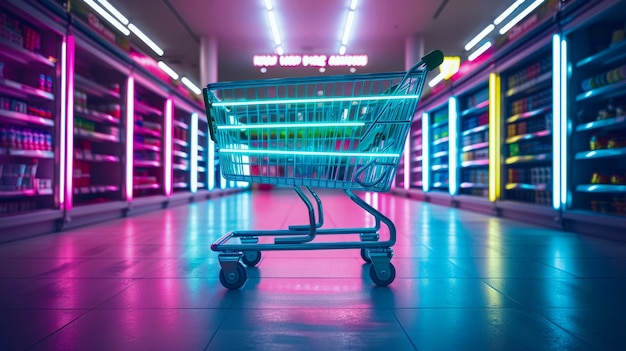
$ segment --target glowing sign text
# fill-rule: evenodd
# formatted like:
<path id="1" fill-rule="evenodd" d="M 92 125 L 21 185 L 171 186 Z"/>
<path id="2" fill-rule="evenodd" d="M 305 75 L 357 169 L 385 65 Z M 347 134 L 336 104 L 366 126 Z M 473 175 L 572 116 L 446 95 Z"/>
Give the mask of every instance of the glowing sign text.
<path id="1" fill-rule="evenodd" d="M 255 55 L 253 58 L 253 65 L 259 67 L 272 67 L 276 66 L 287 67 L 307 66 L 316 67 L 336 66 L 355 67 L 362 67 L 367 65 L 369 56 L 365 55 L 289 55 Z"/>

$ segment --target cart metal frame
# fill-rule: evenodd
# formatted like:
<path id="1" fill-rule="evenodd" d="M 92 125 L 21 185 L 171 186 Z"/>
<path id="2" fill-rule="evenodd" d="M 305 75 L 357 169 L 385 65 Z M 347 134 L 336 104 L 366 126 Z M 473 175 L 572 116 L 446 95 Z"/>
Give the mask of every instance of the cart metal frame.
<path id="1" fill-rule="evenodd" d="M 291 78 L 209 84 L 203 91 L 209 124 L 210 138 L 216 142 L 224 178 L 231 180 L 290 185 L 306 206 L 309 224 L 291 226 L 283 230 L 244 230 L 228 232 L 213 243 L 211 249 L 219 253 L 218 258 L 221 268 L 219 275 L 221 284 L 228 289 L 239 289 L 247 280 L 247 273 L 241 262 L 248 266 L 254 266 L 260 262 L 262 251 L 301 250 L 360 249 L 362 260 L 371 264 L 370 277 L 377 286 L 388 286 L 395 278 L 396 272 L 391 260 L 396 239 L 396 227 L 390 219 L 358 196 L 352 190 L 377 191 L 388 191 L 393 180 L 400 156 L 427 73 L 440 65 L 444 55 L 437 50 L 425 56 L 405 73 L 376 74 L 306 78 Z M 339 188 L 358 206 L 375 218 L 374 227 L 346 228 L 323 228 L 324 220 L 322 201 L 312 187 Z M 315 84 L 316 80 L 328 88 L 328 82 L 362 82 L 360 87 L 369 87 L 369 96 L 361 97 L 357 83 L 350 84 L 352 96 L 330 98 L 310 96 L 299 105 L 281 96 L 259 99 L 259 90 L 271 86 L 278 90 L 282 88 L 285 95 L 293 94 L 293 86 L 299 84 Z M 281 118 L 301 118 L 304 111 L 306 123 L 324 126 L 324 133 L 310 137 L 292 132 L 288 123 L 279 123 Z M 289 170 L 287 175 L 251 174 L 250 167 L 257 165 L 283 166 Z M 335 242 L 315 242 L 317 235 L 339 235 L 352 234 L 358 235 L 358 240 Z M 345 122 L 356 121 L 362 105 L 376 115 L 362 124 Z M 312 123 L 314 118 L 337 119 L 337 111 L 343 111 L 340 121 L 333 124 Z M 342 143 L 344 135 L 348 141 L 348 153 L 341 154 L 346 150 L 332 151 L 333 143 Z M 388 227 L 388 239 L 379 242 L 381 223 Z M 404 105 L 397 111 L 398 105 L 414 98 L 408 115 Z M 375 92 L 383 94 L 375 106 L 369 102 Z M 346 119 L 356 100 L 360 101 L 354 116 Z M 357 126 L 361 128 L 354 136 L 344 126 Z M 273 243 L 259 243 L 259 237 L 274 237 Z M 285 133 L 284 142 L 277 142 L 277 132 Z M 275 119 L 265 124 L 256 124 L 262 118 Z M 392 157 L 384 153 L 390 150 L 401 151 Z M 308 143 L 315 151 L 300 151 Z M 269 145 L 284 149 L 270 153 Z M 260 145 L 268 148 L 248 149 L 249 145 Z M 273 137 L 258 136 L 268 131 L 274 133 Z M 366 153 L 372 147 L 381 154 Z M 386 91 L 382 92 L 383 85 L 379 81 L 387 82 Z M 240 96 L 253 92 L 253 98 Z M 353 161 L 360 157 L 366 161 Z M 315 207 L 309 196 L 316 202 Z M 329 88 L 335 90 L 335 84 Z"/>

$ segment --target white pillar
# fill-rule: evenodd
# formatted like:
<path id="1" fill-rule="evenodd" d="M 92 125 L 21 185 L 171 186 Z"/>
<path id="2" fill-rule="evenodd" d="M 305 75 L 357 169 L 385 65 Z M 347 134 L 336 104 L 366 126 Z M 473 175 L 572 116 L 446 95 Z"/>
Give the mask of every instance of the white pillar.
<path id="1" fill-rule="evenodd" d="M 210 83 L 214 83 L 218 81 L 218 48 L 217 39 L 212 36 L 202 36 L 200 44 L 200 73 L 201 85 L 204 86 Z"/>
<path id="2" fill-rule="evenodd" d="M 425 53 L 424 44 L 424 39 L 421 35 L 414 34 L 405 38 L 405 70 L 408 70 L 411 66 L 419 61 L 423 57 Z"/>

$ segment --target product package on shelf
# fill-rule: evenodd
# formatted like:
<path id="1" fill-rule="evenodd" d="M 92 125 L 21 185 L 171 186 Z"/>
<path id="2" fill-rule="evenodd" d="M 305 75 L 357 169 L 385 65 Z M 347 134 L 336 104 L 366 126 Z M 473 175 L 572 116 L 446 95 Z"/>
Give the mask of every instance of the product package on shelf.
<path id="1" fill-rule="evenodd" d="M 626 42 L 624 34 L 626 30 L 626 19 L 623 15 L 626 5 L 622 2 L 603 12 L 586 26 L 574 29 L 566 37 L 568 47 L 567 58 L 572 67 L 571 78 L 568 85 L 568 116 L 574 126 L 567 139 L 567 150 L 570 161 L 568 165 L 568 209 L 587 211 L 618 216 L 626 216 Z"/>
<path id="2" fill-rule="evenodd" d="M 544 49 L 533 58 L 524 61 L 503 73 L 503 138 L 504 144 L 502 150 L 505 155 L 503 167 L 504 193 L 504 199 L 546 206 L 552 205 L 553 182 L 552 178 L 553 142 L 552 119 L 553 108 L 552 65 L 552 54 L 550 50 Z"/>
<path id="3" fill-rule="evenodd" d="M 175 192 L 188 191 L 190 187 L 191 179 L 190 169 L 191 149 L 190 140 L 191 116 L 191 112 L 185 110 L 180 108 L 174 108 L 173 137 L 173 174 L 174 172 L 173 188 Z"/>

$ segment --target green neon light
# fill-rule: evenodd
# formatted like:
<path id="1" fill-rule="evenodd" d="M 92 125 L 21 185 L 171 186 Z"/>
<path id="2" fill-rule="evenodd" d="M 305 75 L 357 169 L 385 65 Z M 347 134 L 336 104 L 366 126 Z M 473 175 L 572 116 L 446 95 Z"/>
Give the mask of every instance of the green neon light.
<path id="1" fill-rule="evenodd" d="M 277 155 L 293 155 L 316 156 L 330 156 L 353 157 L 399 157 L 401 154 L 396 153 L 354 152 L 326 152 L 304 151 L 293 151 L 271 150 L 238 149 L 220 149 L 220 152 L 224 153 L 243 154 L 253 155 L 254 154 Z"/>
<path id="2" fill-rule="evenodd" d="M 330 127 L 360 127 L 366 124 L 363 122 L 340 122 L 336 123 L 297 123 L 291 124 L 283 123 L 281 124 L 277 123 L 249 125 L 240 125 L 218 126 L 217 129 L 235 129 L 239 130 L 248 129 L 258 129 L 281 128 L 307 128 Z"/>
<path id="3" fill-rule="evenodd" d="M 269 100 L 247 101 L 231 101 L 227 102 L 223 101 L 219 102 L 213 102 L 212 105 L 218 107 L 225 106 L 229 107 L 240 106 L 254 106 L 261 105 L 284 104 L 311 103 L 336 102 L 343 102 L 350 101 L 354 102 L 361 101 L 397 100 L 412 99 L 419 99 L 419 95 L 382 95 L 380 96 L 371 96 L 349 97 L 310 98 L 302 99 L 283 99 Z"/>

